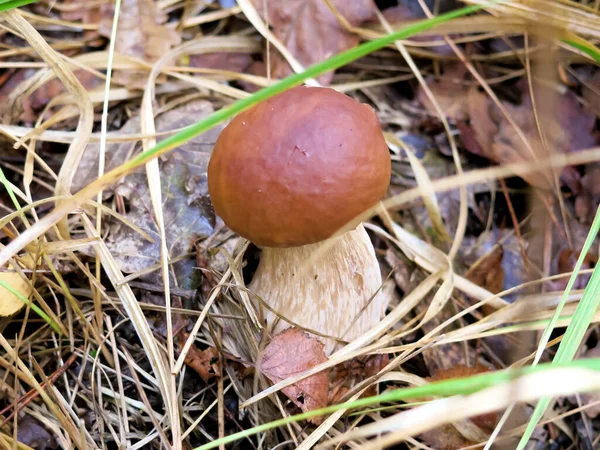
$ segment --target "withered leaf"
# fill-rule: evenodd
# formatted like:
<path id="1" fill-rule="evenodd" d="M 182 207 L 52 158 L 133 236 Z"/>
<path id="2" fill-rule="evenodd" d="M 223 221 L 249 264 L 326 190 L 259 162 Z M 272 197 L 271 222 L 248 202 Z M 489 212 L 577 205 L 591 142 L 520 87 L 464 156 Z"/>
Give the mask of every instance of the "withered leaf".
<path id="1" fill-rule="evenodd" d="M 43 427 L 41 423 L 31 416 L 27 415 L 17 421 L 17 439 L 20 443 L 32 448 L 42 450 L 58 448 L 58 445 L 53 435 Z"/>
<path id="2" fill-rule="evenodd" d="M 457 64 L 447 68 L 442 78 L 438 79 L 432 78 L 428 80 L 427 86 L 435 98 L 442 111 L 446 116 L 455 120 L 463 120 L 467 118 L 469 111 L 465 85 L 461 84 L 466 72 L 464 65 Z M 431 116 L 438 117 L 437 111 L 423 88 L 420 85 L 417 94 L 417 98 Z"/>
<path id="3" fill-rule="evenodd" d="M 217 127 L 193 139 L 159 160 L 163 203 L 162 207 L 165 223 L 167 246 L 170 260 L 193 251 L 195 242 L 212 234 L 215 217 L 208 195 L 206 169 L 214 143 L 222 127 Z M 113 186 L 117 201 L 127 205 L 126 211 L 121 211 L 128 221 L 143 229 L 154 241 L 149 241 L 123 222 L 115 220 L 106 221 L 111 224 L 105 241 L 122 271 L 126 273 L 134 273 L 160 262 L 160 237 L 152 208 L 145 169 L 141 168 Z M 158 132 L 183 128 L 212 113 L 212 105 L 205 101 L 196 101 L 166 112 L 157 119 L 156 126 Z M 75 177 L 74 189 L 78 189 L 97 176 L 98 145 L 89 145 Z M 139 143 L 125 142 L 107 145 L 106 170 L 116 167 L 139 152 Z M 191 289 L 195 285 L 194 258 L 190 257 L 176 262 L 172 266 L 180 288 Z M 139 118 L 135 118 L 122 129 L 122 133 L 139 133 Z M 163 283 L 159 280 L 144 278 L 148 282 Z"/>
<path id="4" fill-rule="evenodd" d="M 253 62 L 252 56 L 250 53 L 238 52 L 226 52 L 215 52 L 191 55 L 189 58 L 189 66 L 191 67 L 229 71 L 240 73 L 244 73 Z"/>
<path id="5" fill-rule="evenodd" d="M 287 329 L 275 336 L 265 349 L 260 370 L 274 383 L 293 377 L 328 360 L 323 349 L 323 343 L 297 328 L 291 328 Z M 282 389 L 283 393 L 297 406 L 304 412 L 327 406 L 329 384 L 328 369 L 301 380 L 294 384 Z M 311 421 L 316 424 L 320 423 L 321 418 L 315 418 Z"/>
<path id="6" fill-rule="evenodd" d="M 61 19 L 68 21 L 80 21 L 86 24 L 93 23 L 97 23 L 101 20 L 102 16 L 100 5 L 94 2 L 90 2 L 87 0 L 63 0 L 60 11 Z M 89 36 L 94 35 L 88 31 L 85 35 Z"/>
<path id="7" fill-rule="evenodd" d="M 585 170 L 585 174 L 581 180 L 581 189 L 576 199 L 575 206 L 575 211 L 578 217 L 583 224 L 590 225 L 593 221 L 597 207 L 600 203 L 600 164 L 596 163 L 586 165 Z"/>
<path id="8" fill-rule="evenodd" d="M 153 0 L 122 0 L 120 15 L 115 47 L 116 52 L 125 55 L 143 59 L 147 62 L 154 62 L 166 53 L 174 46 L 180 43 L 181 37 L 176 31 L 165 26 L 167 16 Z M 143 88 L 149 72 L 132 70 L 115 70 L 113 77 L 114 81 L 129 87 Z M 98 31 L 102 36 L 110 37 L 114 12 L 114 4 L 104 4 L 101 8 L 103 18 L 100 22 Z"/>
<path id="9" fill-rule="evenodd" d="M 500 245 L 496 245 L 491 250 L 476 261 L 463 276 L 468 280 L 486 289 L 495 294 L 503 291 L 504 275 L 504 270 L 502 265 L 503 253 L 503 249 Z"/>
<path id="10" fill-rule="evenodd" d="M 269 23 L 272 27 L 275 35 L 296 58 L 300 63 L 306 67 L 313 65 L 357 45 L 360 40 L 357 36 L 346 31 L 324 1 L 320 0 L 269 0 L 267 3 Z M 351 25 L 356 26 L 374 17 L 375 9 L 373 0 L 331 0 L 336 9 Z M 285 59 L 277 52 L 271 52 L 271 76 L 276 79 L 289 75 L 292 71 Z M 265 17 L 264 0 L 251 0 L 261 16 Z M 333 77 L 333 71 L 319 77 L 319 82 L 325 85 L 329 84 Z"/>
<path id="11" fill-rule="evenodd" d="M 197 372 L 200 377 L 206 382 L 213 378 L 218 376 L 220 372 L 218 354 L 217 350 L 213 347 L 209 347 L 201 351 L 193 344 L 185 358 L 185 363 Z"/>
<path id="12" fill-rule="evenodd" d="M 10 316 L 23 308 L 25 304 L 20 298 L 11 291 L 0 285 L 0 317 Z M 31 294 L 32 290 L 30 284 L 21 277 L 21 275 L 16 272 L 10 271 L 4 271 L 0 268 L 0 280 L 7 285 L 13 290 L 17 292 L 26 298 Z"/>
<path id="13" fill-rule="evenodd" d="M 546 157 L 546 148 L 554 152 L 568 153 L 594 146 L 597 140 L 594 134 L 595 115 L 581 107 L 575 95 L 570 91 L 560 94 L 551 91 L 546 87 L 536 87 L 534 94 L 538 102 L 542 99 L 553 98 L 553 114 L 542 114 L 537 104 L 537 111 L 541 114 L 547 147 L 544 146 L 539 134 L 530 91 L 526 83 L 519 83 L 517 87 L 520 91 L 521 101 L 518 105 L 502 100 L 502 105 L 515 123 L 519 126 L 530 146 L 525 144 L 513 126 L 488 95 L 475 86 L 468 88 L 456 84 L 452 93 L 448 92 L 446 85 L 430 80 L 428 85 L 441 102 L 441 106 L 447 116 L 455 120 L 460 131 L 463 144 L 468 151 L 500 164 L 521 163 L 531 162 L 533 158 L 542 159 Z M 530 184 L 548 190 L 553 184 L 553 176 L 549 170 L 527 173 L 516 168 L 516 173 Z M 577 190 L 577 174 L 573 168 L 566 167 L 562 173 L 562 179 L 572 190 Z M 425 107 L 430 109 L 421 88 L 417 95 Z"/>

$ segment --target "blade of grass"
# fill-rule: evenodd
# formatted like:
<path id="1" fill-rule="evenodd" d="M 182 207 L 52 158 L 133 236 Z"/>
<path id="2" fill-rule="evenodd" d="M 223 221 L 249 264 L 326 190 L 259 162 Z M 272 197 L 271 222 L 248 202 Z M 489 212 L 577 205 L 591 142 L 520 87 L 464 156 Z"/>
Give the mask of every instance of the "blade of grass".
<path id="1" fill-rule="evenodd" d="M 574 34 L 570 33 L 569 39 L 562 39 L 562 42 L 574 48 L 579 50 L 593 58 L 596 62 L 600 62 L 600 49 L 588 41 Z"/>
<path id="2" fill-rule="evenodd" d="M 552 364 L 562 364 L 572 360 L 575 356 L 586 332 L 600 303 L 600 266 L 596 265 L 589 282 L 577 307 L 572 320 L 567 329 L 554 358 Z M 578 259 L 572 275 L 564 292 L 563 296 L 549 325 L 542 336 L 536 357 L 536 363 L 541 356 L 540 349 L 544 349 L 559 317 L 566 300 L 570 293 L 584 260 L 600 230 L 600 209 L 599 207 L 587 238 Z M 516 450 L 521 450 L 525 448 L 537 424 L 550 404 L 551 398 L 542 398 L 536 407 Z"/>
<path id="3" fill-rule="evenodd" d="M 29 305 L 33 311 L 37 314 L 53 328 L 58 334 L 63 334 L 58 326 L 49 316 L 30 300 L 24 296 L 7 283 L 1 280 L 0 281 L 0 286 L 19 298 L 25 305 Z"/>
<path id="4" fill-rule="evenodd" d="M 454 19 L 479 11 L 485 6 L 500 3 L 507 0 L 493 0 L 487 4 L 469 6 L 429 19 L 424 20 L 407 26 L 396 32 L 366 43 L 336 55 L 327 60 L 312 66 L 302 73 L 292 75 L 271 86 L 265 88 L 246 98 L 240 100 L 214 113 L 205 119 L 184 129 L 159 143 L 151 149 L 142 153 L 87 185 L 72 198 L 56 208 L 37 223 L 36 226 L 24 233 L 0 251 L 0 265 L 7 261 L 10 256 L 20 250 L 30 241 L 38 237 L 67 214 L 95 195 L 102 189 L 110 185 L 135 169 L 179 146 L 195 137 L 256 104 L 301 83 L 308 78 L 315 78 L 324 73 L 336 69 L 384 47 L 398 40 L 404 39 Z"/>
<path id="5" fill-rule="evenodd" d="M 3 0 L 5 1 L 0 1 L 0 12 L 5 11 L 23 6 L 28 4 L 33 3 L 38 0 Z"/>
<path id="6" fill-rule="evenodd" d="M 27 305 L 30 305 L 31 309 L 50 325 L 57 333 L 62 334 L 59 326 L 43 311 L 31 301 L 26 298 L 20 293 L 4 282 L 0 281 L 0 285 L 16 296 Z M 19 213 L 21 210 L 21 206 L 12 189 L 2 169 L 0 167 L 0 182 L 5 188 L 13 204 Z M 28 222 L 24 213 L 20 212 L 20 216 L 26 225 Z"/>
<path id="7" fill-rule="evenodd" d="M 473 394 L 486 388 L 517 380 L 522 376 L 562 369 L 589 369 L 600 372 L 600 358 L 591 358 L 589 359 L 573 361 L 567 364 L 543 364 L 533 367 L 528 367 L 475 375 L 470 377 L 458 378 L 431 383 L 421 386 L 396 389 L 377 396 L 364 398 L 353 401 L 330 406 L 300 414 L 295 415 L 257 426 L 225 437 L 196 448 L 196 450 L 206 450 L 266 431 L 283 426 L 287 424 L 327 414 L 344 409 L 352 409 L 377 404 L 395 402 L 410 399 L 421 399 L 435 396 L 448 397 Z"/>

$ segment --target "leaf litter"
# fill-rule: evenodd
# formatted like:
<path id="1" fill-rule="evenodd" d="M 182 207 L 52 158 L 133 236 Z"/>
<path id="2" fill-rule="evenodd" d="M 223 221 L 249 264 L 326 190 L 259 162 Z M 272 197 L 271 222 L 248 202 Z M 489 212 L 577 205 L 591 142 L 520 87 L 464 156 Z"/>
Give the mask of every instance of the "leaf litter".
<path id="1" fill-rule="evenodd" d="M 323 343 L 299 329 L 291 327 L 273 337 L 265 349 L 260 368 L 263 374 L 275 383 L 293 377 L 322 363 L 327 361 Z M 305 412 L 327 406 L 329 387 L 329 372 L 325 370 L 299 381 L 292 385 L 281 390 L 298 408 Z M 311 418 L 311 422 L 317 425 L 323 421 L 321 417 Z"/>
<path id="2" fill-rule="evenodd" d="M 325 2 L 320 0 L 268 0 L 266 11 L 264 0 L 251 0 L 263 18 L 267 17 L 275 35 L 305 68 L 322 61 L 334 55 L 357 45 L 359 41 L 358 36 L 346 30 Z M 343 0 L 332 0 L 332 4 L 340 15 L 352 26 L 358 26 L 375 17 L 375 5 L 372 0 L 357 0 L 350 2 Z M 271 71 L 270 76 L 275 79 L 280 79 L 292 73 L 291 67 L 279 53 L 273 52 L 270 59 Z M 318 81 L 324 85 L 330 84 L 334 74 L 330 72 L 319 77 Z"/>
<path id="3" fill-rule="evenodd" d="M 453 377 L 510 366 L 535 350 L 535 331 L 526 330 L 474 339 L 469 335 L 454 342 L 431 346 L 421 336 L 435 331 L 449 335 L 502 318 L 490 331 L 547 317 L 554 306 L 547 298 L 563 290 L 568 278 L 553 279 L 502 296 L 508 305 L 502 310 L 485 306 L 456 320 L 463 309 L 482 299 L 481 292 L 455 287 L 444 306 L 427 324 L 414 327 L 428 310 L 434 291 L 399 319 L 382 339 L 390 339 L 374 353 L 332 362 L 322 352 L 322 344 L 299 329 L 289 329 L 267 341 L 262 362 L 227 354 L 227 346 L 244 345 L 257 338 L 237 293 L 252 276 L 258 250 L 249 251 L 238 267 L 231 264 L 243 242 L 215 217 L 206 188 L 206 165 L 220 128 L 213 129 L 159 160 L 172 282 L 173 331 L 182 346 L 209 297 L 220 290 L 184 359 L 188 369 L 179 384 L 184 426 L 190 426 L 183 443 L 190 447 L 294 413 L 348 400 L 362 380 L 385 376 L 365 389 L 364 396 L 404 386 L 406 376 L 422 380 Z M 459 29 L 411 38 L 406 44 L 427 77 L 427 82 L 458 136 L 463 166 L 471 172 L 487 165 L 528 162 L 531 153 L 498 108 L 470 78 L 442 37 L 459 38 L 468 57 L 488 79 L 506 78 L 492 84 L 504 108 L 521 128 L 534 152 L 544 155 L 535 120 L 534 100 L 549 94 L 557 98 L 555 119 L 545 129 L 549 149 L 567 154 L 598 145 L 599 71 L 561 60 L 569 74 L 552 92 L 534 82 L 534 97 L 520 71 L 523 41 L 519 36 L 485 37 L 486 16 L 474 18 L 473 27 L 483 26 L 481 38 Z M 157 393 L 151 370 L 129 318 L 118 315 L 121 308 L 103 276 L 94 280 L 95 258 L 88 246 L 73 253 L 51 254 L 56 274 L 44 262 L 36 277 L 34 302 L 42 298 L 63 318 L 76 340 L 90 346 L 77 350 L 81 364 L 53 382 L 55 389 L 72 399 L 90 431 L 88 441 L 118 446 L 121 433 L 132 441 L 157 433 L 149 417 L 164 417 L 164 400 Z M 564 169 L 561 176 L 564 207 L 552 195 L 552 178 L 529 173 L 507 180 L 508 201 L 494 181 L 469 185 L 469 220 L 464 245 L 452 266 L 454 275 L 493 294 L 547 276 L 571 271 L 600 199 L 598 163 Z M 109 104 L 109 138 L 105 171 L 117 167 L 141 151 L 138 140 L 121 137 L 140 134 L 139 99 L 151 64 L 181 43 L 209 36 L 248 35 L 266 48 L 262 55 L 218 50 L 179 58 L 170 63 L 183 73 L 190 66 L 190 76 L 209 77 L 248 91 L 269 80 L 245 77 L 270 63 L 272 79 L 291 74 L 291 67 L 271 44 L 267 57 L 266 44 L 242 14 L 224 14 L 194 27 L 181 27 L 180 18 L 215 17 L 236 4 L 134 0 L 124 0 L 117 37 L 117 54 L 141 66 L 116 67 L 114 85 L 130 89 Z M 318 79 L 323 84 L 357 83 L 348 94 L 375 107 L 385 130 L 406 142 L 433 181 L 456 173 L 432 106 L 412 79 L 374 86 L 362 84 L 409 71 L 398 52 L 386 49 Z M 103 216 L 102 239 L 143 307 L 161 349 L 167 332 L 159 267 L 160 257 L 159 236 L 150 205 L 147 174 L 142 169 L 104 189 L 104 205 L 115 213 Z M 331 2 L 338 15 L 358 30 L 348 31 L 323 0 L 252 2 L 275 35 L 304 67 L 359 44 L 359 40 L 381 32 L 373 1 Z M 41 4 L 30 6 L 35 14 L 72 22 L 72 26 L 43 24 L 39 31 L 66 56 L 105 51 L 112 24 L 113 3 L 64 0 L 53 9 Z M 156 122 L 159 140 L 227 105 L 230 100 L 163 75 L 157 79 Z M 10 340 L 22 358 L 52 372 L 70 352 L 53 334 L 19 312 L 0 323 L 2 335 L 18 336 L 22 324 L 28 341 Z M 389 311 L 399 309 L 428 273 L 384 235 L 372 234 L 383 272 L 396 283 Z M 4 125 L 33 127 L 43 110 L 48 121 L 69 101 L 62 84 L 53 79 L 15 103 L 16 109 L 2 115 Z M 442 426 L 417 438 L 432 447 L 452 449 L 484 440 L 498 417 L 496 413 Z M 301 430 L 294 426 L 235 444 L 273 448 L 285 441 L 321 440 L 362 424 L 352 414 L 330 424 L 319 418 Z M 436 236 L 427 210 L 419 200 L 390 212 L 391 220 L 422 240 L 423 245 L 446 251 L 446 244 Z M 280 400 L 272 396 L 239 412 L 237 403 L 257 394 L 255 367 L 274 384 L 327 362 L 337 365 L 282 389 L 289 401 L 282 412 Z M 0 72 L 1 104 L 39 70 L 26 64 L 40 61 L 7 38 L 8 61 L 19 68 Z M 585 418 L 552 421 L 540 431 L 540 441 L 587 442 Z M 33 154 L 13 149 L 8 138 L 0 154 L 0 163 L 18 189 Z M 377 2 L 386 17 L 393 27 L 424 16 L 418 1 Z M 40 448 L 62 438 L 50 429 L 31 427 L 27 413 L 18 418 L 17 439 Z M 389 197 L 420 186 L 403 154 L 392 154 L 394 171 Z M 99 144 L 88 144 L 73 184 L 73 193 L 98 176 Z M 460 200 L 454 189 L 436 194 L 442 220 L 451 235 L 455 234 Z M 57 172 L 64 152 L 43 134 L 32 149 Z M 128 350 L 138 382 L 129 371 L 109 365 L 103 354 L 109 346 L 118 355 Z M 102 78 L 83 70 L 74 71 L 89 93 L 103 88 Z M 102 405 L 94 421 L 82 394 L 101 392 Z M 0 230 L 0 245 L 5 245 L 24 225 L 16 220 Z M 51 129 L 71 138 L 76 124 L 71 118 L 52 125 Z M 544 305 L 534 312 L 524 308 L 518 318 L 507 314 L 526 300 Z M 13 404 L 18 396 L 9 388 L 1 393 L 0 406 Z M 386 408 L 365 414 L 375 422 L 397 412 Z M 89 338 L 91 325 L 107 337 L 104 347 Z M 525 424 L 531 412 L 526 409 L 508 421 L 514 426 Z M 62 43 L 79 33 L 80 45 L 61 50 Z M 83 308 L 86 321 L 71 321 L 73 307 Z M 34 175 L 54 183 L 35 160 Z M 74 239 L 79 239 L 78 216 L 70 216 Z M 518 237 L 509 210 L 511 201 L 522 236 Z M 125 409 L 134 420 L 126 431 L 121 417 Z M 584 269 L 594 268 L 598 261 L 595 253 L 584 262 Z M 571 404 L 592 404 L 597 397 L 583 396 Z M 456 6 L 455 1 L 434 2 L 445 11 Z M 597 435 L 594 408 L 585 413 Z M 588 275 L 579 277 L 575 288 L 585 288 Z M 597 338 L 592 330 L 587 344 L 594 350 Z M 3 210 L 12 211 L 11 203 L 1 196 Z M 85 442 L 86 436 L 73 434 L 71 442 Z M 49 209 L 43 204 L 35 210 L 41 217 Z M 87 204 L 84 212 L 94 215 L 97 208 Z M 55 248 L 64 243 L 47 234 Z M 357 440 L 348 446 L 361 446 L 366 442 Z M 417 349 L 407 356 L 405 346 Z M 311 427 L 323 422 L 325 429 Z M 551 359 L 552 348 L 543 357 Z"/>

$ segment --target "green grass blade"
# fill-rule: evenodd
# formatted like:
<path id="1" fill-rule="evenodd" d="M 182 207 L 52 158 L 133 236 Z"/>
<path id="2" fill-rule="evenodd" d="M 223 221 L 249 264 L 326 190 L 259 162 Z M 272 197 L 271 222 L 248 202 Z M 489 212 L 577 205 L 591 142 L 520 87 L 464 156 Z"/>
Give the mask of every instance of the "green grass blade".
<path id="1" fill-rule="evenodd" d="M 208 450 L 247 437 L 292 423 L 332 413 L 338 410 L 347 409 L 354 409 L 377 404 L 432 397 L 449 397 L 457 395 L 469 395 L 484 389 L 513 381 L 522 376 L 562 368 L 580 368 L 594 370 L 600 372 L 600 357 L 573 361 L 567 364 L 541 364 L 537 366 L 512 369 L 481 374 L 463 378 L 446 380 L 415 387 L 396 389 L 377 396 L 369 397 L 316 410 L 288 417 L 254 427 L 216 440 L 196 448 L 196 450 Z"/>
<path id="2" fill-rule="evenodd" d="M 575 36 L 571 39 L 563 39 L 562 42 L 574 48 L 579 50 L 593 58 L 596 62 L 600 62 L 600 49 L 596 46 L 586 40 L 579 37 L 580 36 Z"/>
<path id="3" fill-rule="evenodd" d="M 38 0 L 0 0 L 0 12 L 5 11 L 23 6 L 28 4 L 33 3 Z"/>
<path id="4" fill-rule="evenodd" d="M 4 282 L 0 281 L 0 286 L 2 286 L 15 295 L 26 304 L 30 305 L 32 310 L 44 320 L 55 330 L 59 333 L 61 333 L 60 329 L 56 323 L 45 313 L 40 308 Z M 0 169 L 0 182 L 5 188 L 17 211 L 21 210 L 21 206 L 8 181 L 1 167 Z M 24 213 L 20 213 L 24 223 L 28 222 Z"/>
<path id="5" fill-rule="evenodd" d="M 55 322 L 40 308 L 7 283 L 1 280 L 0 281 L 0 286 L 2 287 L 16 296 L 26 305 L 29 305 L 34 312 L 38 315 L 52 327 L 58 334 L 62 334 L 61 330 Z"/>
<path id="6" fill-rule="evenodd" d="M 589 282 L 577 307 L 553 360 L 553 364 L 563 364 L 572 360 L 576 353 L 600 303 L 600 265 L 596 265 Z M 596 215 L 571 277 L 565 290 L 563 296 L 549 325 L 542 336 L 538 350 L 545 347 L 559 317 L 560 313 L 573 286 L 582 264 L 594 241 L 600 229 L 600 208 L 597 209 Z M 516 450 L 523 450 L 529 441 L 535 428 L 550 404 L 551 398 L 543 398 L 538 403 Z"/>

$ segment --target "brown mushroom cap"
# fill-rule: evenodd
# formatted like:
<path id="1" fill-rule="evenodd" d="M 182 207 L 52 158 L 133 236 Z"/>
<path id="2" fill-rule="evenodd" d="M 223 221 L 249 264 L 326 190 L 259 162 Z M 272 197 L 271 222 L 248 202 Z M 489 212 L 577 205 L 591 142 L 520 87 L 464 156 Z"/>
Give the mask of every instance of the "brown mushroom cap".
<path id="1" fill-rule="evenodd" d="M 231 121 L 218 138 L 208 166 L 208 179 L 209 191 L 215 210 L 228 227 L 259 246 L 274 247 L 293 247 L 319 242 L 330 237 L 382 198 L 389 184 L 391 169 L 390 155 L 374 109 L 332 89 L 300 86 L 273 97 L 240 114 Z"/>

